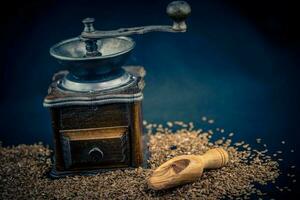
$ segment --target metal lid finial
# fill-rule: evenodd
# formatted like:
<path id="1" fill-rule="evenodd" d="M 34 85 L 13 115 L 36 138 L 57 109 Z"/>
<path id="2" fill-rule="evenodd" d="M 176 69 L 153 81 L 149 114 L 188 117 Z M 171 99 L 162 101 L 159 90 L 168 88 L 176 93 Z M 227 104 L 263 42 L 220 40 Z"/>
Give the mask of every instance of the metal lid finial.
<path id="1" fill-rule="evenodd" d="M 86 18 L 82 20 L 82 22 L 84 25 L 84 32 L 94 32 L 95 30 L 93 24 L 95 21 L 95 19 L 93 18 Z"/>

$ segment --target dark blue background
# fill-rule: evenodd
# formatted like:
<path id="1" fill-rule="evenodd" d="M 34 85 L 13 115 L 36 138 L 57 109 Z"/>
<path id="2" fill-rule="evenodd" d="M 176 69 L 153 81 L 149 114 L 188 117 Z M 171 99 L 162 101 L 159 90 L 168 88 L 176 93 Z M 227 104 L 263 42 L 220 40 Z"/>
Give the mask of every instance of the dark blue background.
<path id="1" fill-rule="evenodd" d="M 147 71 L 144 105 L 144 117 L 147 121 L 159 123 L 175 120 L 193 121 L 202 127 L 200 120 L 203 115 L 215 119 L 216 124 L 206 128 L 221 127 L 236 133 L 235 139 L 254 144 L 257 137 L 263 138 L 271 151 L 280 150 L 285 151 L 283 168 L 299 163 L 297 159 L 299 139 L 300 83 L 299 76 L 299 39 L 296 33 L 296 17 L 288 2 L 248 1 L 231 1 L 203 0 L 201 1 L 189 1 L 192 8 L 192 14 L 188 20 L 188 32 L 183 34 L 153 33 L 140 36 L 133 36 L 137 44 L 128 64 L 143 65 Z M 165 7 L 169 1 L 156 0 L 148 1 L 50 1 L 31 1 L 24 3 L 12 1 L 4 17 L 2 28 L 1 64 L 0 139 L 6 145 L 41 142 L 52 145 L 52 135 L 48 110 L 42 107 L 42 103 L 53 74 L 62 68 L 50 57 L 48 51 L 51 46 L 59 41 L 79 35 L 82 30 L 81 20 L 87 16 L 96 17 L 96 29 L 111 29 L 149 24 L 167 24 L 172 23 L 165 13 Z M 290 149 L 296 149 L 294 154 L 289 153 Z M 280 144 L 282 140 L 286 141 L 285 145 Z"/>

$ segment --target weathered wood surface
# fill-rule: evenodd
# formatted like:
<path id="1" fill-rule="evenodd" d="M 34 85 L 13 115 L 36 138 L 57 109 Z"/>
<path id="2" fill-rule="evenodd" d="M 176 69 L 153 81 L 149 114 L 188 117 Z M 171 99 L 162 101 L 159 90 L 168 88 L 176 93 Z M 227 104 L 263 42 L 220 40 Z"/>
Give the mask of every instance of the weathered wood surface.
<path id="1" fill-rule="evenodd" d="M 73 106 L 61 107 L 60 112 L 61 117 L 60 125 L 61 129 L 67 129 L 65 130 L 74 129 L 97 128 L 103 127 L 124 126 L 129 126 L 129 108 L 128 104 L 122 103 L 124 104 L 110 104 L 99 106 Z"/>
<path id="2" fill-rule="evenodd" d="M 142 166 L 143 162 L 144 151 L 143 151 L 142 132 L 142 107 L 141 102 L 131 103 L 131 134 L 131 143 L 132 149 L 131 147 L 132 157 L 132 165 L 133 167 L 137 167 Z"/>
<path id="3" fill-rule="evenodd" d="M 62 135 L 62 139 L 64 142 L 63 151 L 65 160 L 65 164 L 66 168 L 70 169 L 74 169 L 99 167 L 103 167 L 113 165 L 122 165 L 120 166 L 128 165 L 130 156 L 129 152 L 128 129 L 127 127 L 106 127 L 108 128 L 85 129 L 70 130 L 66 131 L 61 131 Z"/>
<path id="4" fill-rule="evenodd" d="M 52 117 L 52 124 L 54 136 L 55 156 L 55 166 L 53 170 L 54 176 L 66 173 L 85 171 L 99 169 L 111 169 L 121 167 L 137 167 L 141 166 L 145 163 L 143 157 L 145 148 L 142 144 L 142 113 L 141 100 L 137 101 L 124 103 L 110 103 L 90 105 L 77 105 L 74 99 L 75 105 L 49 107 Z M 122 90 L 107 91 L 106 94 L 102 93 L 84 94 L 73 92 L 66 92 L 57 88 L 57 80 L 62 78 L 65 73 L 57 74 L 53 79 L 53 83 L 50 87 L 49 93 L 45 99 L 50 99 L 54 101 L 66 98 L 72 98 L 77 96 L 86 95 L 91 97 L 91 102 L 97 96 L 112 94 L 116 95 L 121 94 L 132 94 L 137 92 L 141 92 L 144 86 L 143 77 L 145 73 L 144 69 L 140 67 L 132 67 L 127 69 L 129 73 L 140 76 L 135 84 Z M 106 155 L 110 155 L 110 159 L 104 159 L 98 162 L 91 162 L 83 157 L 83 152 L 89 149 L 93 148 L 98 145 L 105 149 Z M 126 134 L 121 137 L 127 139 L 122 143 L 118 137 L 108 140 L 107 137 L 111 134 L 111 130 L 119 127 L 126 127 Z M 100 129 L 106 130 L 108 131 L 99 131 Z M 69 148 L 66 152 L 66 146 Z"/>
<path id="5" fill-rule="evenodd" d="M 57 73 L 53 76 L 53 81 L 49 87 L 47 96 L 44 99 L 44 107 L 60 107 L 62 102 L 64 106 L 71 105 L 88 104 L 105 104 L 108 100 L 112 103 L 117 102 L 121 99 L 124 98 L 132 99 L 132 101 L 140 100 L 143 98 L 142 91 L 145 85 L 143 77 L 144 77 L 146 73 L 143 67 L 139 66 L 128 66 L 124 67 L 125 71 L 135 76 L 136 79 L 129 84 L 121 87 L 108 90 L 101 91 L 85 92 L 80 92 L 66 91 L 61 88 L 59 88 L 58 83 L 68 72 L 66 71 L 61 71 Z"/>

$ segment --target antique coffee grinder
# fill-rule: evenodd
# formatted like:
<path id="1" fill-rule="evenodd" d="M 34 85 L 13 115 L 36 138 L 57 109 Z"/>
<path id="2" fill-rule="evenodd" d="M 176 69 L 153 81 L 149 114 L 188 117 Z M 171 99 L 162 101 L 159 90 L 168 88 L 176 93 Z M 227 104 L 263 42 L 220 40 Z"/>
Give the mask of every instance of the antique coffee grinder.
<path id="1" fill-rule="evenodd" d="M 116 168 L 145 166 L 147 145 L 143 145 L 141 102 L 143 98 L 142 90 L 144 86 L 143 77 L 145 73 L 142 67 L 135 66 L 125 67 L 123 65 L 136 44 L 128 35 L 141 34 L 154 31 L 169 32 L 186 32 L 185 20 L 191 10 L 189 5 L 183 1 L 174 1 L 167 6 L 167 13 L 174 21 L 172 26 L 160 25 L 125 28 L 108 31 L 99 31 L 94 29 L 94 19 L 90 18 L 83 19 L 84 29 L 80 36 L 63 41 L 50 48 L 50 54 L 67 70 L 59 72 L 53 76 L 53 81 L 44 100 L 44 106 L 50 109 L 54 138 L 55 155 L 53 168 L 50 174 L 53 177 L 57 177 L 75 174 L 88 174 Z"/>

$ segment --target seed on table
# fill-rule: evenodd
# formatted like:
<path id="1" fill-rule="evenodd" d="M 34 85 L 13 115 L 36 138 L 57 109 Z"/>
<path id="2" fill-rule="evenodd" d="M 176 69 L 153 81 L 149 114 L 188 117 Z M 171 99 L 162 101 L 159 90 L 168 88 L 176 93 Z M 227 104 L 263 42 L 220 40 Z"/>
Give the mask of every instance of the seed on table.
<path id="1" fill-rule="evenodd" d="M 189 122 L 189 131 L 192 131 L 194 129 L 194 125 L 193 122 Z"/>
<path id="2" fill-rule="evenodd" d="M 257 138 L 256 141 L 257 143 L 261 143 L 261 138 Z"/>
<path id="3" fill-rule="evenodd" d="M 173 123 L 171 122 L 167 122 L 167 124 L 169 127 L 173 127 Z"/>
<path id="4" fill-rule="evenodd" d="M 209 125 L 210 124 L 213 124 L 215 122 L 213 121 L 215 120 L 212 119 L 208 120 Z"/>
<path id="5" fill-rule="evenodd" d="M 279 162 L 283 158 L 277 159 L 270 156 L 267 149 L 261 150 L 253 149 L 251 145 L 243 141 L 232 144 L 228 137 L 216 137 L 212 130 L 208 133 L 201 130 L 203 129 L 196 129 L 190 123 L 186 124 L 182 122 L 177 121 L 180 126 L 177 130 L 171 130 L 170 124 L 175 125 L 175 122 L 167 122 L 165 127 L 159 124 L 144 123 L 149 135 L 149 140 L 148 144 L 150 156 L 147 161 L 151 169 L 137 168 L 139 169 L 125 169 L 106 172 L 101 173 L 94 176 L 70 176 L 62 179 L 54 180 L 47 179 L 45 175 L 50 169 L 52 164 L 50 158 L 51 151 L 42 145 L 19 145 L 15 147 L 6 148 L 0 147 L 0 177 L 5 177 L 0 180 L 1 191 L 0 199 L 25 199 L 29 196 L 33 199 L 73 199 L 75 194 L 77 199 L 172 199 L 176 198 L 187 199 L 223 199 L 225 195 L 230 199 L 249 199 L 253 193 L 259 196 L 267 194 L 257 188 L 262 184 L 274 184 L 281 173 Z M 167 160 L 179 155 L 203 155 L 208 149 L 219 147 L 226 149 L 230 155 L 230 159 L 227 165 L 219 169 L 205 171 L 200 179 L 191 184 L 187 184 L 169 191 L 162 192 L 157 192 L 147 188 L 146 180 L 156 167 L 157 167 Z M 292 182 L 296 182 L 295 175 L 288 174 Z M 285 192 L 290 189 L 283 186 Z M 239 149 L 242 145 L 247 149 Z"/>

